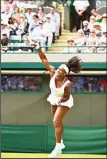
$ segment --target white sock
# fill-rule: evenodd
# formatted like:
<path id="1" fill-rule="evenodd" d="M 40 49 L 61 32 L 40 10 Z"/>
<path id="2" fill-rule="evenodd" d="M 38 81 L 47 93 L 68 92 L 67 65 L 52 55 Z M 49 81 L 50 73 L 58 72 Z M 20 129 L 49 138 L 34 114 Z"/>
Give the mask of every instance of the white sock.
<path id="1" fill-rule="evenodd" d="M 61 143 L 56 143 L 55 149 L 56 147 L 56 149 L 60 149 L 61 145 Z"/>

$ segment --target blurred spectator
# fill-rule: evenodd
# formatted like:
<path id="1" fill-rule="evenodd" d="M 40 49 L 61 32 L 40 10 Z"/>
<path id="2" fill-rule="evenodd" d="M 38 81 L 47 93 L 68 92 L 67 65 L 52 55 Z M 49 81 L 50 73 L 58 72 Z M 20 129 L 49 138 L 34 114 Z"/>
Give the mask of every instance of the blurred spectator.
<path id="1" fill-rule="evenodd" d="M 71 47 L 74 46 L 75 46 L 74 40 L 72 37 L 68 38 L 67 43 L 67 45 L 69 46 L 64 48 L 64 53 L 76 53 L 77 52 L 77 48 L 75 47 Z"/>
<path id="2" fill-rule="evenodd" d="M 7 52 L 9 44 L 9 39 L 7 35 L 8 34 L 2 34 L 1 43 L 1 50 Z"/>
<path id="3" fill-rule="evenodd" d="M 107 79 L 105 80 L 104 78 L 100 78 L 98 82 L 100 89 L 100 91 L 107 91 Z"/>
<path id="4" fill-rule="evenodd" d="M 13 20 L 14 19 L 15 22 L 18 23 L 19 23 L 20 19 L 19 21 L 21 13 L 19 8 L 17 7 L 14 8 L 14 12 L 11 16 Z"/>
<path id="5" fill-rule="evenodd" d="M 41 21 L 39 22 L 39 26 L 34 29 L 33 30 L 32 34 L 29 36 L 31 37 L 33 41 L 38 42 L 40 42 L 40 44 L 42 47 L 46 45 L 46 33 L 47 31 L 44 27 L 44 23 L 45 22 Z M 43 51 L 46 51 L 44 50 L 46 49 L 42 48 Z"/>
<path id="6" fill-rule="evenodd" d="M 46 14 L 44 13 L 44 9 L 41 5 L 38 9 L 38 13 L 37 14 L 39 17 L 39 19 L 45 21 Z"/>
<path id="7" fill-rule="evenodd" d="M 10 9 L 10 13 L 11 15 L 14 14 L 14 13 L 16 9 L 17 7 L 18 9 L 16 2 L 13 2 Z"/>
<path id="8" fill-rule="evenodd" d="M 84 80 L 83 88 L 84 86 L 84 92 L 89 92 L 89 84 L 88 80 Z"/>
<path id="9" fill-rule="evenodd" d="M 28 28 L 29 31 L 29 35 L 32 35 L 35 28 L 37 28 L 39 25 L 39 19 L 38 15 L 34 14 L 36 15 L 33 15 L 33 19 L 32 17 L 33 20 L 31 24 L 30 22 L 29 29 Z"/>
<path id="10" fill-rule="evenodd" d="M 10 30 L 8 29 L 7 24 L 3 23 L 1 23 L 1 35 L 4 34 L 6 34 L 9 39 L 10 34 Z"/>
<path id="11" fill-rule="evenodd" d="M 54 31 L 55 33 L 55 26 L 51 21 L 51 19 L 48 14 L 46 17 L 46 23 L 45 21 L 44 26 L 45 30 L 47 30 L 46 32 L 46 36 L 48 40 L 48 46 L 51 46 L 52 45 L 53 35 Z"/>
<path id="12" fill-rule="evenodd" d="M 93 29 L 93 26 L 95 22 L 95 17 L 94 16 L 90 16 L 90 21 L 89 19 L 88 27 L 89 29 Z"/>
<path id="13" fill-rule="evenodd" d="M 35 14 L 36 13 L 32 12 L 32 8 L 27 8 L 27 12 L 25 14 L 28 20 L 29 25 L 31 22 L 32 24 L 33 17 Z"/>
<path id="14" fill-rule="evenodd" d="M 17 91 L 23 91 L 25 86 L 25 84 L 24 77 L 19 76 L 16 80 L 17 80 Z"/>
<path id="15" fill-rule="evenodd" d="M 8 6 L 10 10 L 11 5 L 9 1 L 10 0 L 2 0 L 1 3 L 1 12 L 5 12 L 5 7 L 7 7 Z"/>
<path id="16" fill-rule="evenodd" d="M 83 21 L 87 19 L 87 12 L 88 8 L 90 5 L 88 0 L 74 0 L 73 6 L 75 7 L 76 15 L 76 31 L 78 31 L 81 27 L 81 21 L 83 24 Z"/>
<path id="17" fill-rule="evenodd" d="M 1 81 L 2 91 L 38 91 L 38 92 L 42 91 L 42 84 L 43 80 L 42 77 L 34 76 L 23 76 L 17 75 L 19 76 L 3 76 L 1 77 Z"/>
<path id="18" fill-rule="evenodd" d="M 91 14 L 95 17 L 95 21 L 100 22 L 102 21 L 102 17 L 94 8 L 91 12 Z"/>
<path id="19" fill-rule="evenodd" d="M 24 15 L 20 15 L 19 20 L 18 24 L 17 22 L 16 25 L 16 34 L 19 35 L 25 35 L 28 31 L 28 25 L 27 20 L 26 20 Z"/>
<path id="20" fill-rule="evenodd" d="M 107 28 L 107 14 L 105 12 L 102 16 L 102 21 L 100 25 L 101 25 L 101 29 L 103 30 L 103 29 Z"/>
<path id="21" fill-rule="evenodd" d="M 104 28 L 102 31 L 103 35 L 99 40 L 100 45 L 104 45 L 105 47 L 107 44 L 107 28 Z"/>
<path id="22" fill-rule="evenodd" d="M 26 76 L 22 76 L 18 75 L 16 76 L 12 75 L 14 76 L 1 76 L 1 86 L 2 90 L 0 91 L 42 91 L 43 79 L 41 76 L 29 76 L 31 75 Z M 96 92 L 106 92 L 107 90 L 107 78 L 105 77 L 94 77 L 90 76 L 86 77 L 73 77 L 69 76 L 69 80 L 72 82 L 71 91 L 74 92 Z"/>
<path id="23" fill-rule="evenodd" d="M 95 22 L 93 25 L 94 28 L 96 33 L 96 36 L 99 38 L 102 36 L 100 23 L 99 22 Z"/>
<path id="24" fill-rule="evenodd" d="M 78 46 L 83 46 L 86 45 L 86 38 L 83 30 L 81 29 L 79 29 L 78 32 L 78 37 L 75 41 L 75 45 Z M 81 48 L 79 47 L 77 49 L 78 52 L 83 52 L 84 50 L 84 48 L 82 47 Z"/>
<path id="25" fill-rule="evenodd" d="M 10 11 L 10 7 L 9 6 L 5 6 L 4 9 L 4 11 L 1 15 L 1 19 L 4 23 L 8 24 L 8 21 L 11 16 Z"/>
<path id="26" fill-rule="evenodd" d="M 102 31 L 103 35 L 102 36 L 99 40 L 99 45 L 101 46 L 105 46 L 103 47 L 99 48 L 98 47 L 97 52 L 101 53 L 99 52 L 103 52 L 106 53 L 107 51 L 107 28 L 104 28 Z"/>
<path id="27" fill-rule="evenodd" d="M 88 37 L 90 32 L 90 29 L 88 27 L 88 21 L 84 20 L 86 21 L 83 21 L 83 30 L 86 37 Z"/>
<path id="28" fill-rule="evenodd" d="M 56 7 L 52 6 L 50 8 L 50 13 L 47 15 L 51 18 L 51 22 L 54 23 L 54 24 L 56 28 L 55 32 L 55 36 L 53 35 L 53 42 L 55 42 L 55 37 L 57 38 L 59 38 L 59 34 L 60 24 L 60 17 L 59 13 L 55 12 L 55 8 Z"/>
<path id="29" fill-rule="evenodd" d="M 86 46 L 98 46 L 98 38 L 96 37 L 96 33 L 94 29 L 91 29 L 90 31 L 89 38 L 87 38 Z M 87 52 L 94 52 L 92 53 L 96 52 L 96 47 L 87 47 L 86 50 L 87 48 Z"/>

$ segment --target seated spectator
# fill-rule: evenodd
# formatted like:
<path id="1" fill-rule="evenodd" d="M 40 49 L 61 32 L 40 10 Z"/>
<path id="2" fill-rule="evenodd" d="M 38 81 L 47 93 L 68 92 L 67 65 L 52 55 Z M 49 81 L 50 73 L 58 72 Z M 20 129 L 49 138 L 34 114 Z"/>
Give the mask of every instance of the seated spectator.
<path id="1" fill-rule="evenodd" d="M 102 17 L 94 8 L 91 12 L 91 13 L 95 18 L 96 23 L 97 22 L 101 22 L 102 21 Z"/>
<path id="2" fill-rule="evenodd" d="M 86 37 L 88 37 L 90 32 L 90 29 L 88 27 L 88 21 L 83 21 L 83 30 Z"/>
<path id="3" fill-rule="evenodd" d="M 39 19 L 45 21 L 46 14 L 44 13 L 44 9 L 41 5 L 38 9 L 38 13 L 37 14 L 39 17 Z"/>
<path id="4" fill-rule="evenodd" d="M 15 11 L 17 7 L 18 9 L 16 2 L 13 2 L 10 9 L 10 14 L 12 15 Z"/>
<path id="5" fill-rule="evenodd" d="M 44 27 L 44 23 L 45 22 L 41 21 L 39 22 L 39 26 L 33 29 L 33 32 L 29 35 L 33 41 L 38 42 L 40 42 L 40 44 L 42 47 L 46 45 L 46 33 L 47 31 Z M 45 51 L 45 48 L 42 48 L 43 51 Z"/>
<path id="6" fill-rule="evenodd" d="M 33 48 L 32 48 L 29 40 L 28 37 L 24 36 L 26 37 L 23 37 L 24 41 L 23 46 L 25 47 L 22 47 L 17 51 L 22 52 L 24 52 L 22 51 L 30 53 L 33 52 Z"/>
<path id="7" fill-rule="evenodd" d="M 20 20 L 19 21 L 21 13 L 19 8 L 17 7 L 15 7 L 14 12 L 15 13 L 11 15 L 12 19 L 14 19 L 18 24 Z"/>
<path id="8" fill-rule="evenodd" d="M 22 36 L 26 34 L 28 31 L 28 24 L 25 18 L 25 16 L 21 15 L 19 18 L 19 23 L 16 24 L 16 34 L 18 35 L 22 35 Z"/>
<path id="9" fill-rule="evenodd" d="M 100 25 L 101 25 L 101 29 L 103 30 L 104 29 L 107 27 L 107 14 L 105 12 L 102 16 L 102 21 Z"/>
<path id="10" fill-rule="evenodd" d="M 8 24 L 8 21 L 11 16 L 10 11 L 10 7 L 9 6 L 5 6 L 4 9 L 4 11 L 1 15 L 1 20 L 7 24 Z"/>
<path id="11" fill-rule="evenodd" d="M 81 29 L 79 29 L 78 32 L 78 37 L 75 41 L 75 45 L 78 46 L 83 46 L 86 45 L 86 38 L 83 30 Z M 84 48 L 82 47 L 81 48 L 79 47 L 77 48 L 77 52 L 84 52 Z"/>
<path id="12" fill-rule="evenodd" d="M 1 12 L 4 12 L 5 11 L 5 7 L 7 7 L 8 6 L 10 10 L 11 5 L 9 1 L 10 0 L 1 0 Z"/>
<path id="13" fill-rule="evenodd" d="M 106 91 L 107 91 L 107 84 L 106 80 L 105 80 L 102 78 L 100 78 L 98 82 L 100 89 L 101 92 Z"/>
<path id="14" fill-rule="evenodd" d="M 102 31 L 103 35 L 99 40 L 100 45 L 105 45 L 106 47 L 107 43 L 107 28 L 104 28 Z"/>
<path id="15" fill-rule="evenodd" d="M 93 29 L 93 26 L 95 22 L 95 17 L 94 16 L 90 16 L 89 23 L 88 22 L 88 27 L 89 29 Z"/>
<path id="16" fill-rule="evenodd" d="M 10 34 L 10 30 L 8 29 L 7 24 L 3 23 L 1 23 L 1 35 L 4 34 L 6 34 L 9 39 Z"/>
<path id="17" fill-rule="evenodd" d="M 106 53 L 107 49 L 106 47 L 107 45 L 107 28 L 104 28 L 102 31 L 103 35 L 102 36 L 99 40 L 99 44 L 100 46 L 104 46 L 105 47 L 101 47 L 97 49 L 98 54 L 99 53 L 102 52 Z"/>
<path id="18" fill-rule="evenodd" d="M 54 36 L 53 37 L 55 42 L 55 39 L 56 36 L 56 39 L 60 38 L 59 37 L 60 21 L 60 17 L 59 13 L 55 12 L 55 8 L 56 7 L 52 6 L 50 8 L 50 13 L 48 15 L 50 16 L 52 24 L 53 22 L 56 28 L 55 32 L 55 37 Z"/>
<path id="19" fill-rule="evenodd" d="M 35 14 L 36 13 L 32 12 L 32 8 L 27 8 L 27 12 L 25 14 L 28 20 L 29 25 L 31 22 L 32 24 L 33 17 Z"/>
<path id="20" fill-rule="evenodd" d="M 7 35 L 8 34 L 2 34 L 1 43 L 1 50 L 7 52 L 9 44 L 9 39 Z"/>
<path id="21" fill-rule="evenodd" d="M 33 19 L 32 17 L 33 20 L 31 24 L 29 26 L 29 30 L 28 28 L 29 35 L 32 34 L 33 30 L 37 27 L 39 26 L 39 19 L 38 15 L 34 14 L 36 15 L 33 15 Z"/>
<path id="22" fill-rule="evenodd" d="M 91 46 L 89 47 L 87 47 L 86 53 L 87 52 L 94 52 L 92 53 L 96 52 L 96 47 L 92 47 L 94 46 L 98 46 L 98 38 L 96 37 L 96 33 L 94 29 L 91 29 L 90 32 L 89 37 L 87 39 L 86 46 Z"/>
<path id="23" fill-rule="evenodd" d="M 71 47 L 74 46 L 75 46 L 74 40 L 71 36 L 70 38 L 68 38 L 67 42 L 67 46 L 69 46 L 64 48 L 64 53 L 76 53 L 77 52 L 77 48 L 75 47 Z"/>
<path id="24" fill-rule="evenodd" d="M 99 23 L 97 22 L 95 22 L 93 26 L 95 30 L 96 34 L 96 35 L 99 39 L 102 35 L 101 31 L 101 27 Z"/>
<path id="25" fill-rule="evenodd" d="M 48 14 L 46 17 L 46 20 L 44 24 L 44 27 L 46 31 L 46 35 L 48 42 L 48 46 L 51 46 L 52 44 L 53 39 L 53 35 L 55 32 L 55 26 L 51 21 L 51 19 Z"/>

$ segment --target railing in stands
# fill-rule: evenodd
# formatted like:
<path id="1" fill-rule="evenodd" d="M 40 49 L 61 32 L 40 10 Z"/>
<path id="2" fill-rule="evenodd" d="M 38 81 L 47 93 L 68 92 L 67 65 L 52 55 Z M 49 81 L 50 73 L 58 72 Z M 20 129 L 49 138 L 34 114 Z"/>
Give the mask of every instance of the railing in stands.
<path id="1" fill-rule="evenodd" d="M 107 46 L 98 46 L 100 45 L 96 46 L 91 46 L 93 45 L 87 46 L 63 46 L 59 44 L 60 45 L 55 45 L 55 46 L 53 45 L 49 47 L 50 46 L 44 45 L 46 46 L 41 46 L 41 49 L 43 49 L 43 51 L 50 53 L 50 52 L 54 54 L 54 50 L 53 49 L 53 53 L 50 49 L 55 48 L 55 51 L 56 50 L 55 52 L 57 53 L 58 50 L 58 54 L 59 53 L 64 54 L 69 53 L 67 54 L 72 53 L 86 53 L 84 54 L 89 53 L 91 54 L 96 53 L 106 53 L 107 49 Z M 24 53 L 28 54 L 32 54 L 37 53 L 37 52 L 36 48 L 33 48 L 29 46 L 25 46 L 21 43 L 14 43 L 12 44 L 7 47 L 8 46 L 3 46 L 3 48 L 10 48 L 6 51 L 3 51 L 1 47 L 1 54 L 9 54 L 7 53 L 18 54 L 16 53 L 20 54 Z M 28 49 L 32 51 L 30 51 L 26 50 L 28 51 L 22 51 L 23 49 L 21 48 L 27 48 L 25 49 L 30 48 Z M 57 47 L 58 49 L 61 48 L 60 52 L 59 50 L 56 49 Z"/>

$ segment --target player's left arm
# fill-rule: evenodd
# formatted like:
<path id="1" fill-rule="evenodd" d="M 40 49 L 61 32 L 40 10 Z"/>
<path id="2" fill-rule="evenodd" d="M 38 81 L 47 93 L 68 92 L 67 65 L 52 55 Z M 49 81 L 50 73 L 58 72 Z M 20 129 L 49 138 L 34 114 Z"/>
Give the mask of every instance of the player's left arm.
<path id="1" fill-rule="evenodd" d="M 60 102 L 65 102 L 69 99 L 71 92 L 71 83 L 68 83 L 65 88 L 64 91 L 64 95 L 61 99 Z"/>

